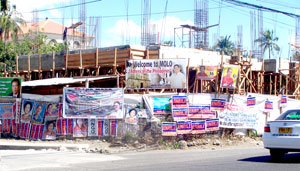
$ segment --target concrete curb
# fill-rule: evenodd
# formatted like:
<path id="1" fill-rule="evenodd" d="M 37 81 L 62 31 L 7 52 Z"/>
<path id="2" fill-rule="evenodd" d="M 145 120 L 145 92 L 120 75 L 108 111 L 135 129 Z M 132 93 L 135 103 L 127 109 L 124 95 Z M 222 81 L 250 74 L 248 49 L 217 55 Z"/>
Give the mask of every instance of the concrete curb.
<path id="1" fill-rule="evenodd" d="M 0 142 L 0 150 L 27 150 L 31 149 L 38 150 L 46 149 L 61 150 L 59 151 L 68 150 L 74 150 L 78 151 L 85 150 L 89 148 L 89 144 L 63 144 L 45 143 L 29 143 L 31 142 L 25 143 L 18 143 L 4 142 Z"/>

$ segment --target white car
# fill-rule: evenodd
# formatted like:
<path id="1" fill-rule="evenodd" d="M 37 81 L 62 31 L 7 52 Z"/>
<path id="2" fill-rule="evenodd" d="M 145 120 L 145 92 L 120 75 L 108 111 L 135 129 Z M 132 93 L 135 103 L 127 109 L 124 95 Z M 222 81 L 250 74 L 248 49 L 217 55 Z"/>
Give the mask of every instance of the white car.
<path id="1" fill-rule="evenodd" d="M 290 152 L 300 152 L 300 109 L 297 109 L 293 110 L 288 110 L 279 116 L 275 121 L 271 121 L 267 123 L 264 129 L 263 139 L 264 147 L 270 150 L 270 154 L 272 158 L 272 160 L 277 161 L 279 161 L 284 158 L 284 154 Z"/>

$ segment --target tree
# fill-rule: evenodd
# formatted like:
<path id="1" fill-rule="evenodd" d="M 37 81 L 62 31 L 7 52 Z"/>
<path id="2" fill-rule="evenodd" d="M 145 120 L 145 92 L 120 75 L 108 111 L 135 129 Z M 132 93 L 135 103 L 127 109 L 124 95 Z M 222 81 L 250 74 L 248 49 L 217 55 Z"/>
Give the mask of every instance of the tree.
<path id="1" fill-rule="evenodd" d="M 278 52 L 280 51 L 280 47 L 275 43 L 277 42 L 279 38 L 278 37 L 274 37 L 273 31 L 268 30 L 264 32 L 261 37 L 255 40 L 255 42 L 261 43 L 260 44 L 260 45 L 264 50 L 264 55 L 268 48 L 269 58 L 270 59 L 271 57 L 271 52 L 273 56 L 274 52 L 274 50 Z"/>
<path id="2" fill-rule="evenodd" d="M 219 54 L 221 54 L 223 50 L 225 55 L 229 55 L 229 56 L 233 55 L 233 54 L 235 50 L 234 44 L 231 40 L 230 42 L 230 37 L 232 36 L 228 36 L 226 35 L 225 37 L 221 37 L 220 41 L 219 39 L 218 41 L 214 48 L 215 49 L 221 53 Z"/>

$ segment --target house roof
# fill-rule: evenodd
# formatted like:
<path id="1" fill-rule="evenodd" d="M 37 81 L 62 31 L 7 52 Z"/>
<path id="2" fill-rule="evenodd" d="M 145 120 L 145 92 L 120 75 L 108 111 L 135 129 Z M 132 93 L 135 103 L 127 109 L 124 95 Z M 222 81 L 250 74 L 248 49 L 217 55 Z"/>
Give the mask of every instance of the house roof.
<path id="1" fill-rule="evenodd" d="M 64 25 L 60 24 L 48 19 L 41 21 L 33 23 L 33 22 L 26 23 L 26 25 L 21 25 L 20 27 L 23 33 L 23 34 L 27 33 L 31 30 L 35 30 L 35 28 L 38 28 L 39 31 L 43 33 L 54 34 L 56 34 L 63 35 L 63 34 L 65 27 Z M 75 29 L 73 34 L 73 29 L 68 29 L 67 35 L 70 36 L 81 36 L 84 34 L 81 32 L 76 30 Z M 93 36 L 86 34 L 85 33 L 86 37 L 92 38 Z"/>

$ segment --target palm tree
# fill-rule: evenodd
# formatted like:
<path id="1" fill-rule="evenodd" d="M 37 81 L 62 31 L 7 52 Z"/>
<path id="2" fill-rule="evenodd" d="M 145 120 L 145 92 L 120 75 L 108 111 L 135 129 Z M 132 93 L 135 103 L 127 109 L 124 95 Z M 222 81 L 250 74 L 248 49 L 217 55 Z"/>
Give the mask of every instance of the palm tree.
<path id="1" fill-rule="evenodd" d="M 218 41 L 214 48 L 215 49 L 221 53 L 222 53 L 223 50 L 224 52 L 224 54 L 227 55 L 233 55 L 235 49 L 234 44 L 231 40 L 230 42 L 230 37 L 232 36 L 224 36 L 226 37 L 221 37 L 220 41 L 219 39 Z"/>
<path id="2" fill-rule="evenodd" d="M 268 48 L 269 56 L 269 60 L 271 56 L 271 52 L 273 56 L 274 52 L 274 50 L 278 52 L 280 51 L 280 47 L 275 43 L 278 41 L 278 37 L 274 37 L 273 31 L 268 30 L 264 32 L 261 37 L 255 40 L 255 42 L 259 42 L 261 47 L 264 49 L 264 54 Z"/>

